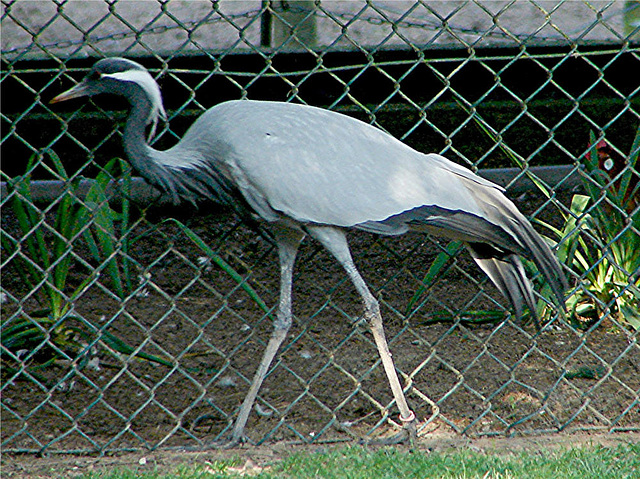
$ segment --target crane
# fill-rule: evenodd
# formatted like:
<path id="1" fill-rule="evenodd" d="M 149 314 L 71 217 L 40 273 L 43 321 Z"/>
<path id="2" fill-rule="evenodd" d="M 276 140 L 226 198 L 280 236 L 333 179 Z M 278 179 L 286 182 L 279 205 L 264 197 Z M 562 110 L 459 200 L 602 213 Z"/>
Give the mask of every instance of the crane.
<path id="1" fill-rule="evenodd" d="M 475 261 L 510 302 L 518 319 L 526 306 L 537 321 L 534 297 L 519 256 L 530 258 L 548 282 L 562 308 L 566 281 L 555 255 L 513 203 L 504 194 L 504 189 L 439 155 L 418 152 L 382 130 L 345 115 L 315 107 L 293 103 L 243 100 L 226 101 L 209 109 L 196 120 L 176 145 L 162 152 L 151 147 L 145 138 L 146 128 L 165 116 L 160 88 L 147 69 L 134 61 L 122 58 L 99 59 L 80 83 L 52 99 L 51 103 L 105 93 L 126 97 L 131 107 L 124 127 L 123 146 L 135 171 L 176 203 L 213 201 L 232 206 L 238 213 L 257 219 L 270 231 L 277 247 L 280 270 L 280 292 L 278 310 L 269 341 L 226 443 L 232 447 L 246 440 L 244 430 L 259 389 L 292 323 L 292 274 L 298 247 L 307 235 L 319 242 L 342 266 L 361 297 L 364 311 L 404 426 L 394 441 L 414 439 L 418 421 L 406 399 L 385 338 L 379 304 L 353 262 L 345 233 L 346 229 L 353 228 L 383 235 L 400 235 L 412 229 L 462 241 Z"/>

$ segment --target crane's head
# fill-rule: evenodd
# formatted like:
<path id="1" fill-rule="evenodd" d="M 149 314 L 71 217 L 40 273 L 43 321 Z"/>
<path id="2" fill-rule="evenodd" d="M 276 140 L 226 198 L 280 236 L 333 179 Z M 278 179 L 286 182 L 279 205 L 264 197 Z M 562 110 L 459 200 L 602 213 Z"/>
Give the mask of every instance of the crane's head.
<path id="1" fill-rule="evenodd" d="M 55 103 L 85 96 L 91 96 L 103 93 L 109 93 L 124 96 L 132 103 L 140 101 L 140 98 L 145 98 L 149 103 L 149 114 L 147 118 L 147 124 L 151 123 L 155 126 L 159 118 L 165 119 L 166 115 L 162 103 L 162 99 L 159 86 L 149 72 L 141 65 L 133 61 L 122 58 L 108 58 L 97 61 L 90 71 L 80 83 L 65 92 L 58 95 L 49 102 Z"/>

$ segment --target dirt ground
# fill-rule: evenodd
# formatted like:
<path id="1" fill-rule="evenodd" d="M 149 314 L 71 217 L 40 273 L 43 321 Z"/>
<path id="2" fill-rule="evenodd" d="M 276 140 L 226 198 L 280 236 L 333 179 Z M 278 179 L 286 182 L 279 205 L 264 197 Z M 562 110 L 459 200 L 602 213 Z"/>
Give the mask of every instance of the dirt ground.
<path id="1" fill-rule="evenodd" d="M 137 225 L 135 234 L 145 234 L 131 245 L 129 252 L 141 281 L 137 292 L 122 302 L 113 296 L 105 273 L 76 300 L 77 330 L 92 331 L 83 341 L 95 343 L 82 354 L 38 370 L 39 353 L 19 362 L 4 361 L 2 375 L 2 436 L 3 450 L 29 452 L 25 455 L 3 454 L 3 471 L 10 477 L 51 477 L 49 470 L 71 475 L 115 463 L 130 466 L 145 456 L 147 465 L 205 461 L 232 455 L 267 463 L 298 450 L 315 450 L 393 431 L 398 410 L 384 411 L 393 398 L 366 326 L 357 320 L 361 303 L 338 265 L 312 242 L 304 244 L 297 265 L 294 292 L 295 323 L 272 371 L 264 384 L 246 430 L 250 442 L 260 444 L 226 452 L 212 451 L 197 453 L 171 452 L 185 448 L 201 448 L 226 435 L 271 332 L 270 321 L 233 279 L 200 259 L 204 254 L 172 224 L 159 224 L 167 209 L 150 212 L 148 220 Z M 446 270 L 417 302 L 412 299 L 426 270 L 443 246 L 417 234 L 388 239 L 355 232 L 350 237 L 356 263 L 379 298 L 392 353 L 405 382 L 411 381 L 408 399 L 421 422 L 420 450 L 472 447 L 482 450 L 638 440 L 640 420 L 640 352 L 636 334 L 609 321 L 585 332 L 557 319 L 538 334 L 531 325 L 521 327 L 512 321 L 469 323 L 469 312 L 459 321 L 436 321 L 452 311 L 501 311 L 505 303 L 464 252 L 448 262 Z M 185 221 L 244 276 L 267 305 L 276 305 L 278 282 L 275 253 L 271 245 L 231 217 L 183 215 Z M 39 306 L 25 296 L 24 285 L 9 265 L 3 272 L 3 288 L 11 298 L 1 306 L 6 318 L 16 313 L 19 297 L 26 312 Z M 106 339 L 97 340 L 98 330 L 108 331 L 141 352 L 169 361 L 164 365 L 117 353 Z M 544 206 L 540 200 L 524 196 L 518 203 L 529 214 Z M 80 283 L 89 273 L 78 265 L 69 282 Z M 3 213 L 2 229 L 16 231 L 11 216 Z M 556 214 L 547 206 L 538 216 L 552 220 Z M 75 250 L 81 259 L 89 257 L 79 244 Z M 39 450 L 50 456 L 36 459 Z M 617 434 L 594 435 L 607 430 Z"/>

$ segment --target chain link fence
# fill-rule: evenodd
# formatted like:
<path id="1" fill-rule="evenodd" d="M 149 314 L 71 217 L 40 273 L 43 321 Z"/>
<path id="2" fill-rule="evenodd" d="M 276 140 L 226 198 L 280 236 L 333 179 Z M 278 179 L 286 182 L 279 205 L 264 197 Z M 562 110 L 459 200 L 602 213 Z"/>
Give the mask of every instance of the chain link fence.
<path id="1" fill-rule="evenodd" d="M 639 2 L 358 1 L 354 2 L 111 1 L 95 2 L 2 0 L 2 400 L 2 447 L 4 452 L 106 452 L 205 445 L 227 434 L 269 337 L 278 291 L 277 257 L 271 243 L 226 210 L 168 206 L 121 161 L 121 129 L 126 106 L 109 97 L 52 107 L 47 101 L 80 79 L 97 58 L 116 55 L 139 59 L 160 82 L 170 119 L 153 141 L 157 148 L 171 146 L 204 109 L 231 98 L 268 99 L 313 104 L 355 116 L 386 130 L 422 152 L 436 151 L 506 186 L 518 205 L 555 244 L 571 284 L 566 318 L 545 308 L 548 291 L 532 269 L 544 328 L 514 322 L 505 301 L 457 245 L 419 234 L 387 239 L 364 233 L 349 234 L 354 258 L 381 305 L 390 346 L 409 401 L 421 421 L 420 436 L 437 431 L 481 436 L 586 431 L 639 431 L 640 407 L 638 172 L 634 166 L 639 144 Z M 297 264 L 294 286 L 294 325 L 265 382 L 246 430 L 251 441 L 338 442 L 385 432 L 398 416 L 376 349 L 361 318 L 360 300 L 338 265 L 312 241 L 304 244 Z"/>

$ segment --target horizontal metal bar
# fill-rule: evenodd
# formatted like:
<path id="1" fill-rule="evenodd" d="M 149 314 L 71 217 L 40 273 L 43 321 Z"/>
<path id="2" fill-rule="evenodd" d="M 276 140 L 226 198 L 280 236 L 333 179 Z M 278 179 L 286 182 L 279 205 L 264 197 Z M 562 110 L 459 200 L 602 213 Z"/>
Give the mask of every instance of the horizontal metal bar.
<path id="1" fill-rule="evenodd" d="M 49 203 L 58 198 L 63 194 L 66 188 L 66 182 L 59 180 L 36 180 L 31 182 L 31 198 L 34 203 Z M 150 185 L 143 179 L 139 177 L 133 177 L 129 199 L 142 204 L 148 204 L 158 199 L 161 194 L 157 189 Z M 84 198 L 95 181 L 92 179 L 84 179 L 79 182 L 76 194 L 80 199 Z M 117 201 L 121 194 L 121 190 L 116 181 L 111 181 L 108 186 L 106 191 L 107 195 Z M 8 195 L 7 182 L 0 182 L 0 196 L 3 203 Z"/>
<path id="2" fill-rule="evenodd" d="M 533 181 L 521 172 L 523 171 L 519 168 L 478 169 L 479 175 L 505 188 L 509 185 L 508 192 L 514 194 L 521 193 L 535 189 Z M 530 168 L 531 173 L 548 185 L 551 189 L 560 190 L 571 189 L 580 185 L 580 178 L 572 165 L 562 165 L 560 166 L 542 166 Z M 58 180 L 36 180 L 31 183 L 31 196 L 33 201 L 37 203 L 48 203 L 61 196 L 65 190 L 65 182 Z M 152 202 L 162 201 L 160 192 L 140 177 L 134 177 L 132 181 L 131 190 L 129 199 L 141 204 L 148 204 Z M 89 179 L 80 180 L 77 194 L 81 199 L 85 196 L 95 180 Z M 120 189 L 114 180 L 109 186 L 107 193 L 116 200 L 120 197 Z M 8 195 L 7 182 L 0 182 L 0 196 L 3 203 Z"/>
<path id="3" fill-rule="evenodd" d="M 575 167 L 571 165 L 560 165 L 556 166 L 546 166 L 530 167 L 529 171 L 549 187 L 557 191 L 562 190 L 573 189 L 582 185 L 581 179 Z M 536 189 L 536 187 L 532 180 L 524 173 L 522 169 L 514 167 L 512 168 L 480 169 L 477 174 L 501 186 L 505 187 L 509 186 L 507 191 L 512 194 L 517 193 L 521 193 Z"/>

